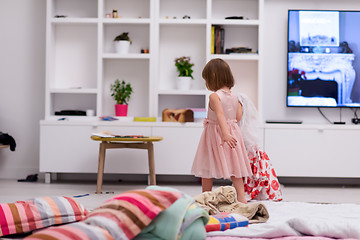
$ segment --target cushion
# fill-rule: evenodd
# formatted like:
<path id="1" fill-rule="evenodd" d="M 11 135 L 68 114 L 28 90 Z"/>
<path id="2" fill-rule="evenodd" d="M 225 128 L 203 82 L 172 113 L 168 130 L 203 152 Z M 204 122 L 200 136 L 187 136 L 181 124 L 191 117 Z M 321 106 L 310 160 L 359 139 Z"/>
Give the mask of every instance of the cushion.
<path id="1" fill-rule="evenodd" d="M 36 232 L 24 239 L 38 240 L 59 239 L 90 239 L 95 240 L 112 239 L 132 239 L 156 217 L 161 212 L 173 204 L 177 199 L 181 198 L 181 193 L 177 192 L 171 192 L 156 190 L 148 190 L 135 190 L 122 193 L 108 200 L 95 209 L 82 221 L 65 225 L 48 228 Z"/>
<path id="2" fill-rule="evenodd" d="M 55 196 L 56 197 L 41 197 L 23 201 L 18 201 L 14 203 L 8 203 L 0 204 L 0 236 L 3 236 L 13 234 L 19 234 L 28 232 L 53 225 L 68 223 L 82 220 L 88 213 L 88 212 L 82 205 L 72 198 Z"/>
<path id="3" fill-rule="evenodd" d="M 210 216 L 207 224 L 205 228 L 207 232 L 214 231 L 224 231 L 228 229 L 231 229 L 239 227 L 247 227 L 249 222 L 247 218 L 239 214 L 233 213 L 228 213 L 222 212 L 215 215 Z"/>

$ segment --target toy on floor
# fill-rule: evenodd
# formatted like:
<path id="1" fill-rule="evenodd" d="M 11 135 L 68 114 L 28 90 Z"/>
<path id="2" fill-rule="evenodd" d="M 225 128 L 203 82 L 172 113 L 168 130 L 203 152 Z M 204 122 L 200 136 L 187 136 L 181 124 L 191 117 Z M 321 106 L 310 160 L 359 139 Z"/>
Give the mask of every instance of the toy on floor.
<path id="1" fill-rule="evenodd" d="M 240 214 L 222 212 L 215 215 L 213 215 L 209 216 L 209 220 L 206 226 L 205 225 L 206 232 L 215 231 L 224 231 L 228 229 L 231 229 L 239 227 L 247 227 L 249 223 L 248 219 Z"/>

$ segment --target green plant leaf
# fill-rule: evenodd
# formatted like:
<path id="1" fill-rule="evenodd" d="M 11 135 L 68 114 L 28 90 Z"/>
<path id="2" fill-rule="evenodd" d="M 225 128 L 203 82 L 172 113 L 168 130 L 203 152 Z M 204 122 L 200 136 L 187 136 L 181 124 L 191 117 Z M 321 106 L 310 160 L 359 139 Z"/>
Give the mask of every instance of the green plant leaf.
<path id="1" fill-rule="evenodd" d="M 120 83 L 120 79 L 116 79 L 113 84 L 110 85 L 111 95 L 117 103 L 118 104 L 125 104 L 127 105 L 131 95 L 133 91 L 132 87 L 130 83 L 126 83 L 123 79 Z"/>
<path id="2" fill-rule="evenodd" d="M 192 72 L 193 74 L 192 66 L 193 68 L 194 64 L 190 62 L 190 57 L 183 56 L 175 59 L 175 65 L 179 74 L 177 75 L 180 77 L 184 76 L 188 76 L 192 78 L 193 80 Z"/>

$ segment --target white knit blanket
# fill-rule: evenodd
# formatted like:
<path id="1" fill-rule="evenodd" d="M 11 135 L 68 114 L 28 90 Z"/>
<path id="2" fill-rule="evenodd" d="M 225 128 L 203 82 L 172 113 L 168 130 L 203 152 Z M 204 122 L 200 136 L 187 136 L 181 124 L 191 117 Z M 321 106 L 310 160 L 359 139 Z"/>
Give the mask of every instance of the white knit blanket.
<path id="1" fill-rule="evenodd" d="M 247 227 L 242 227 L 224 231 L 209 232 L 207 236 L 229 236 L 248 237 L 271 238 L 290 236 L 300 236 L 304 235 L 313 236 L 320 236 L 334 238 L 349 238 L 360 239 L 360 205 L 356 204 L 325 204 L 298 202 L 283 202 L 261 201 L 267 207 L 270 217 L 266 223 L 251 224 Z"/>

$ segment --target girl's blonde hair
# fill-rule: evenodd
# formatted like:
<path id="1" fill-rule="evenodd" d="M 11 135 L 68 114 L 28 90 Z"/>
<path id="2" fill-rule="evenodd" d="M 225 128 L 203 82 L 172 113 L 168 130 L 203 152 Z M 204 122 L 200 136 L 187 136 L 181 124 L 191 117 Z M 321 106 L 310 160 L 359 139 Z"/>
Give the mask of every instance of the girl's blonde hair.
<path id="1" fill-rule="evenodd" d="M 202 72 L 202 76 L 206 82 L 206 86 L 209 90 L 214 91 L 216 91 L 225 86 L 229 88 L 230 90 L 234 85 L 234 80 L 233 75 L 229 66 L 225 61 L 219 58 L 217 58 L 209 61 L 205 66 Z"/>

